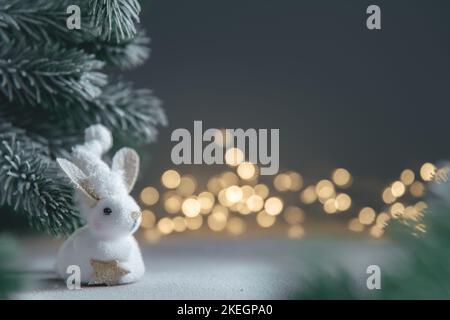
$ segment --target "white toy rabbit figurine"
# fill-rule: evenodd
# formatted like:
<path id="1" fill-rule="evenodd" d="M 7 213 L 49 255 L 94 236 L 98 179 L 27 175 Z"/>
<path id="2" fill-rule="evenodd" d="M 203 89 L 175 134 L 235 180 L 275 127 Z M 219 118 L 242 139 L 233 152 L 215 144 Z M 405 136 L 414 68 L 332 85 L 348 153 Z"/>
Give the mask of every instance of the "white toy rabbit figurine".
<path id="1" fill-rule="evenodd" d="M 56 265 L 58 274 L 64 279 L 69 276 L 67 268 L 72 265 L 79 266 L 81 274 L 81 284 L 100 284 L 113 285 L 134 282 L 143 276 L 145 268 L 139 247 L 132 234 L 137 230 L 141 221 L 141 215 L 140 208 L 135 201 L 129 194 L 133 187 L 137 178 L 139 169 L 139 157 L 133 149 L 123 148 L 114 155 L 111 169 L 100 157 L 112 147 L 112 136 L 109 130 L 101 125 L 93 125 L 85 130 L 85 143 L 74 147 L 72 151 L 72 162 L 61 158 L 57 159 L 58 164 L 77 188 L 75 202 L 82 217 L 86 220 L 86 225 L 75 232 L 65 241 L 59 251 Z"/>

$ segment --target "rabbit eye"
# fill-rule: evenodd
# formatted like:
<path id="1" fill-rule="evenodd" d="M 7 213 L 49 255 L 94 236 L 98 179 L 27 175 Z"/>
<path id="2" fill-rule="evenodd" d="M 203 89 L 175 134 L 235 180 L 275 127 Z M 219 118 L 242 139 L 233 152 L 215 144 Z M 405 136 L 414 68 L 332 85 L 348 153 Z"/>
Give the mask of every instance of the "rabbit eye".
<path id="1" fill-rule="evenodd" d="M 103 213 L 106 215 L 110 215 L 112 212 L 112 210 L 108 207 L 107 207 L 103 209 Z"/>

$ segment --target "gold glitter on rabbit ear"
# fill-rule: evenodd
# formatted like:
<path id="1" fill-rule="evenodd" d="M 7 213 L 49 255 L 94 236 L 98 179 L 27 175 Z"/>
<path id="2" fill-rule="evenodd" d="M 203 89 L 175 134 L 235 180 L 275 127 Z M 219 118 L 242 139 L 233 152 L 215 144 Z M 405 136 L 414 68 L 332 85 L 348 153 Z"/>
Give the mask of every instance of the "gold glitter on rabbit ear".
<path id="1" fill-rule="evenodd" d="M 71 162 L 67 160 L 62 158 L 58 158 L 57 162 L 63 171 L 71 181 L 82 193 L 85 197 L 89 205 L 92 206 L 96 204 L 100 198 L 95 192 L 94 188 L 93 188 L 88 179 L 81 169 L 79 169 L 76 165 Z"/>
<path id="2" fill-rule="evenodd" d="M 139 156 L 136 151 L 130 148 L 121 148 L 114 156 L 112 162 L 112 170 L 115 171 L 121 172 L 128 192 L 131 192 L 136 181 L 138 176 L 139 170 L 140 161 Z"/>

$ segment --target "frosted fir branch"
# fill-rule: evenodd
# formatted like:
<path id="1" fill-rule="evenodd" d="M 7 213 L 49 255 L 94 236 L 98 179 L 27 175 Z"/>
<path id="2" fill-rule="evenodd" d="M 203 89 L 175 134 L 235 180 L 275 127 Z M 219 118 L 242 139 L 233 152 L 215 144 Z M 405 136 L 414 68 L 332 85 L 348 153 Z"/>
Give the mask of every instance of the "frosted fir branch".
<path id="1" fill-rule="evenodd" d="M 23 109 L 13 105 L 4 104 L 0 104 L 0 141 L 14 137 L 16 141 L 20 141 L 22 145 L 32 146 L 35 151 L 51 159 L 58 157 L 70 157 L 71 147 L 83 141 L 82 129 L 65 128 L 63 123 L 59 124 L 59 120 L 54 115 L 43 110 L 33 109 Z"/>
<path id="2" fill-rule="evenodd" d="M 152 91 L 147 89 L 134 89 L 130 83 L 119 81 L 117 83 L 108 85 L 103 88 L 103 93 L 96 99 L 90 102 L 87 109 L 73 107 L 67 109 L 71 116 L 62 117 L 58 130 L 63 130 L 70 136 L 82 133 L 84 129 L 92 124 L 101 123 L 110 129 L 113 133 L 115 137 L 121 138 L 126 137 L 126 141 L 134 145 L 145 144 L 153 142 L 157 139 L 158 131 L 158 126 L 167 126 L 167 119 L 160 100 L 154 96 Z M 48 127 L 41 131 L 53 130 Z"/>
<path id="3" fill-rule="evenodd" d="M 54 162 L 34 152 L 34 149 L 22 144 L 12 137 L 8 139 L 2 139 L 0 143 L 0 180 L 2 184 L 0 191 L 0 206 L 8 205 L 18 212 L 22 212 L 26 215 L 31 226 L 40 231 L 44 231 L 53 235 L 70 234 L 80 225 L 79 217 L 72 204 L 72 189 L 58 175 Z"/>
<path id="4" fill-rule="evenodd" d="M 402 250 L 402 255 L 405 259 L 400 259 L 397 264 L 390 266 L 386 265 L 383 269 L 382 282 L 382 289 L 370 291 L 365 286 L 364 281 L 355 287 L 355 277 L 347 270 L 342 269 L 336 260 L 335 265 L 339 270 L 333 274 L 320 267 L 315 268 L 315 274 L 302 277 L 299 282 L 299 290 L 293 298 L 300 299 L 405 299 L 448 299 L 450 295 L 450 270 L 448 266 L 448 258 L 450 254 L 450 206 L 435 200 L 428 202 L 429 208 L 416 218 L 410 219 L 406 217 L 391 220 L 386 229 L 386 234 L 392 243 Z M 331 262 L 327 262 L 328 267 Z"/>
<path id="5" fill-rule="evenodd" d="M 64 108 L 59 108 L 58 112 L 33 108 L 18 107 L 8 102 L 0 103 L 0 118 L 12 123 L 15 127 L 24 128 L 27 136 L 33 141 L 39 142 L 48 148 L 50 157 L 67 156 L 70 152 L 71 146 L 83 140 L 83 133 L 85 128 L 93 124 L 100 123 L 106 126 L 113 132 L 114 136 L 135 146 L 152 142 L 156 140 L 159 127 L 167 125 L 167 118 L 161 106 L 161 101 L 153 95 L 152 90 L 142 89 L 133 89 L 130 83 L 118 81 L 117 83 L 108 85 L 103 88 L 103 93 L 97 98 L 88 102 L 86 108 L 79 105 L 69 105 Z"/>
<path id="6" fill-rule="evenodd" d="M 142 64 L 148 57 L 150 52 L 148 45 L 150 40 L 142 29 L 125 38 L 108 37 L 108 29 L 100 29 L 92 25 L 92 16 L 85 13 L 91 12 L 89 0 L 62 0 L 58 1 L 38 0 L 14 0 L 10 1 L 0 0 L 0 41 L 7 47 L 11 47 L 14 43 L 21 42 L 34 45 L 58 43 L 62 46 L 70 48 L 83 48 L 89 53 L 94 54 L 98 60 L 102 60 L 111 65 L 125 69 L 129 69 Z M 83 27 L 79 30 L 69 30 L 66 26 L 67 13 L 66 8 L 72 4 L 78 5 L 82 8 L 81 23 Z"/>
<path id="7" fill-rule="evenodd" d="M 0 41 L 6 44 L 13 41 L 19 37 L 27 37 L 29 41 L 41 42 L 42 43 L 49 42 L 55 38 L 64 38 L 68 39 L 78 37 L 79 33 L 69 33 L 66 27 L 66 9 L 69 3 L 65 0 L 54 1 L 42 0 L 0 0 Z"/>
<path id="8" fill-rule="evenodd" d="M 92 109 L 97 111 L 92 115 L 94 122 L 101 123 L 108 127 L 117 135 L 126 136 L 128 140 L 138 143 L 150 143 L 156 140 L 158 133 L 158 126 L 167 126 L 167 118 L 162 106 L 162 102 L 154 96 L 152 91 L 147 89 L 133 89 L 131 83 L 120 82 L 107 86 L 102 94 L 95 102 Z"/>
<path id="9" fill-rule="evenodd" d="M 45 156 L 49 156 L 49 150 L 47 146 L 47 141 L 42 137 L 36 136 L 34 139 L 27 135 L 26 131 L 22 128 L 15 126 L 10 122 L 1 116 L 1 111 L 2 107 L 0 107 L 0 140 L 8 140 L 13 139 L 16 141 L 29 146 L 31 148 L 37 153 Z"/>
<path id="10" fill-rule="evenodd" d="M 98 41 L 86 42 L 81 46 L 89 53 L 95 54 L 96 58 L 106 62 L 107 64 L 123 69 L 128 70 L 141 65 L 149 58 L 151 49 L 149 48 L 150 38 L 146 36 L 145 30 L 139 30 L 137 34 L 133 38 L 120 42 L 122 43 L 109 42 L 102 40 Z"/>
<path id="11" fill-rule="evenodd" d="M 68 103 L 78 103 L 85 106 L 87 101 L 101 95 L 101 86 L 105 85 L 107 81 L 106 75 L 98 71 L 104 64 L 96 59 L 93 55 L 89 55 L 80 50 L 74 49 L 66 49 L 56 45 L 40 47 L 36 46 L 29 47 L 19 43 L 9 47 L 0 48 L 0 92 L 10 101 L 21 105 L 40 106 L 47 108 L 56 108 Z"/>
<path id="12" fill-rule="evenodd" d="M 92 25 L 98 29 L 104 40 L 115 40 L 118 42 L 134 37 L 137 32 L 136 24 L 140 22 L 139 17 L 141 7 L 138 0 L 90 0 L 90 12 L 92 12 L 91 21 Z"/>

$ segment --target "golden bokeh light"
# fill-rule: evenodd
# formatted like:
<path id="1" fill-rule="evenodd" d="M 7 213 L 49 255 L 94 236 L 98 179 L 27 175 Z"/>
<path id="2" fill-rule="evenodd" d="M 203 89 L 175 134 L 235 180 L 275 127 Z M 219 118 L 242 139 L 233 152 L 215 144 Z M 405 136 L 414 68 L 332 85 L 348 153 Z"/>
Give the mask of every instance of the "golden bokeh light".
<path id="1" fill-rule="evenodd" d="M 370 228 L 370 235 L 375 238 L 380 238 L 384 233 L 384 229 L 381 227 L 377 225 L 375 225 Z"/>
<path id="2" fill-rule="evenodd" d="M 200 213 L 201 209 L 201 205 L 199 200 L 195 198 L 191 197 L 184 200 L 182 206 L 182 211 L 185 216 L 190 217 L 194 217 L 198 215 Z"/>
<path id="3" fill-rule="evenodd" d="M 274 179 L 273 181 L 274 187 L 277 191 L 284 192 L 290 190 L 291 186 L 292 183 L 291 178 L 288 174 L 282 173 L 283 174 L 278 174 Z"/>
<path id="4" fill-rule="evenodd" d="M 244 220 L 238 217 L 232 217 L 227 223 L 226 228 L 229 233 L 236 236 L 243 234 L 245 232 L 246 226 Z"/>
<path id="5" fill-rule="evenodd" d="M 333 198 L 326 200 L 324 204 L 323 203 L 323 208 L 325 212 L 329 214 L 333 214 L 337 212 L 338 210 L 336 203 L 336 200 Z"/>
<path id="6" fill-rule="evenodd" d="M 176 190 L 176 191 L 180 196 L 185 197 L 191 196 L 195 191 L 197 186 L 195 178 L 189 175 L 188 175 L 181 177 L 180 183 Z"/>
<path id="7" fill-rule="evenodd" d="M 268 214 L 265 210 L 261 211 L 256 215 L 256 220 L 259 226 L 263 227 L 264 228 L 268 228 L 274 225 L 276 221 L 276 217 L 273 215 Z"/>
<path id="8" fill-rule="evenodd" d="M 220 231 L 224 230 L 227 225 L 227 214 L 226 216 L 223 212 L 217 211 L 212 213 L 212 214 L 208 216 L 207 223 L 210 229 L 217 232 Z"/>
<path id="9" fill-rule="evenodd" d="M 392 188 L 388 187 L 389 188 L 385 188 L 382 194 L 382 198 L 383 202 L 387 204 L 391 204 L 395 202 L 396 201 L 396 197 L 392 194 Z"/>
<path id="10" fill-rule="evenodd" d="M 364 207 L 366 208 L 361 209 L 358 216 L 359 222 L 364 225 L 369 225 L 373 223 L 376 217 L 376 213 L 375 210 L 369 207 Z"/>
<path id="11" fill-rule="evenodd" d="M 186 217 L 185 220 L 187 228 L 187 229 L 192 230 L 196 230 L 200 229 L 203 223 L 203 217 L 200 215 L 198 215 L 194 217 Z"/>
<path id="12" fill-rule="evenodd" d="M 391 219 L 390 215 L 384 212 L 382 212 L 377 216 L 376 220 L 376 224 L 380 226 L 386 226 L 387 222 Z"/>
<path id="13" fill-rule="evenodd" d="M 183 201 L 181 197 L 179 195 L 175 194 L 170 194 L 172 195 L 165 196 L 164 205 L 164 210 L 170 214 L 174 214 L 179 212 L 181 210 L 181 206 Z"/>
<path id="14" fill-rule="evenodd" d="M 229 215 L 229 210 L 228 208 L 223 206 L 223 205 L 218 204 L 216 205 L 215 205 L 212 211 L 213 213 L 218 212 L 220 212 L 228 217 Z"/>
<path id="15" fill-rule="evenodd" d="M 147 187 L 143 189 L 140 195 L 140 198 L 143 204 L 150 206 L 153 205 L 157 203 L 159 199 L 159 192 L 153 187 Z"/>
<path id="16" fill-rule="evenodd" d="M 207 183 L 207 190 L 212 193 L 216 195 L 217 195 L 222 188 L 221 180 L 219 177 L 215 176 L 211 178 L 210 178 Z"/>
<path id="17" fill-rule="evenodd" d="M 243 162 L 238 166 L 237 171 L 239 177 L 245 180 L 249 180 L 253 178 L 254 177 L 256 173 L 256 169 L 255 165 L 249 162 Z"/>
<path id="18" fill-rule="evenodd" d="M 173 189 L 177 188 L 180 184 L 181 180 L 181 176 L 180 175 L 177 171 L 173 170 L 168 170 L 164 172 L 161 178 L 161 181 L 164 186 L 169 189 Z"/>
<path id="19" fill-rule="evenodd" d="M 420 170 L 420 174 L 421 178 L 425 181 L 432 181 L 436 171 L 436 166 L 431 163 L 427 163 L 423 164 Z"/>
<path id="20" fill-rule="evenodd" d="M 331 181 L 327 180 L 321 180 L 316 186 L 315 190 L 318 197 L 325 200 L 330 198 L 334 196 L 335 193 L 334 186 Z"/>
<path id="21" fill-rule="evenodd" d="M 428 208 L 428 206 L 424 201 L 421 201 L 417 202 L 414 206 L 415 208 L 418 212 L 422 212 Z"/>
<path id="22" fill-rule="evenodd" d="M 310 204 L 314 203 L 317 199 L 317 195 L 315 191 L 315 187 L 313 186 L 309 186 L 303 190 L 300 195 L 300 200 L 305 204 Z"/>
<path id="23" fill-rule="evenodd" d="M 236 203 L 238 204 L 234 204 L 237 206 L 236 211 L 237 211 L 241 214 L 246 215 L 251 213 L 252 211 L 247 205 L 246 203 Z"/>
<path id="24" fill-rule="evenodd" d="M 264 206 L 264 200 L 261 196 L 257 195 L 252 195 L 247 199 L 246 204 L 250 211 L 255 212 L 261 211 Z"/>
<path id="25" fill-rule="evenodd" d="M 412 196 L 417 197 L 423 197 L 425 194 L 425 190 L 426 192 L 425 186 L 422 182 L 416 181 L 410 187 L 410 192 Z"/>
<path id="26" fill-rule="evenodd" d="M 240 187 L 235 185 L 227 188 L 225 192 L 225 195 L 228 201 L 232 203 L 236 203 L 242 200 L 243 194 L 243 193 Z"/>
<path id="27" fill-rule="evenodd" d="M 266 199 L 268 197 L 269 193 L 269 188 L 264 184 L 258 184 L 254 187 L 255 193 L 255 194 L 260 196 L 261 198 Z"/>
<path id="28" fill-rule="evenodd" d="M 352 200 L 350 196 L 344 193 L 340 193 L 336 198 L 335 203 L 337 210 L 341 211 L 345 211 L 349 210 L 352 204 Z"/>
<path id="29" fill-rule="evenodd" d="M 348 224 L 348 229 L 351 231 L 356 232 L 360 232 L 364 231 L 365 226 L 362 224 L 360 222 L 358 218 L 354 218 L 350 220 Z"/>
<path id="30" fill-rule="evenodd" d="M 292 239 L 301 239 L 305 233 L 304 225 L 305 211 L 299 206 L 320 201 L 317 205 L 310 208 L 315 213 L 318 209 L 331 215 L 351 210 L 355 201 L 359 200 L 360 192 L 355 193 L 355 198 L 342 189 L 347 188 L 354 182 L 351 174 L 347 169 L 338 168 L 333 171 L 329 179 L 323 179 L 304 188 L 304 181 L 302 175 L 295 171 L 287 171 L 272 177 L 261 177 L 258 166 L 245 160 L 243 151 L 232 147 L 225 154 L 226 164 L 235 168 L 226 170 L 210 177 L 199 176 L 199 180 L 190 175 L 182 175 L 175 170 L 167 170 L 161 176 L 162 192 L 151 186 L 144 188 L 139 195 L 143 206 L 141 228 L 142 238 L 149 242 L 157 242 L 160 237 L 176 232 L 180 233 L 189 230 L 198 230 L 205 224 L 208 230 L 216 232 L 225 231 L 232 236 L 237 236 L 249 231 L 254 231 L 250 216 L 255 213 L 256 227 L 269 228 L 276 224 L 277 216 L 282 214 L 285 235 Z M 385 229 L 391 219 L 402 218 L 402 221 L 410 221 L 411 225 L 419 223 L 428 205 L 420 199 L 424 197 L 428 187 L 423 181 L 438 181 L 439 170 L 431 163 L 424 163 L 417 174 L 411 169 L 404 169 L 396 180 L 383 189 L 382 202 L 389 207 L 379 214 L 370 206 L 359 209 L 357 216 L 348 221 L 347 228 L 354 232 L 365 232 L 369 235 L 376 238 L 382 237 Z M 155 213 L 162 209 L 168 214 L 158 220 Z M 446 168 L 442 173 L 443 179 L 448 180 L 447 175 L 450 169 Z M 281 192 L 300 192 L 295 194 L 288 193 L 271 195 L 274 190 Z M 415 198 L 419 198 L 415 204 L 410 201 Z M 370 185 L 372 189 L 376 188 L 375 183 Z M 291 202 L 297 196 L 297 203 Z M 272 182 L 274 189 L 269 188 Z M 280 226 L 276 231 L 282 230 Z"/>
<path id="31" fill-rule="evenodd" d="M 401 182 L 405 185 L 407 186 L 411 185 L 414 181 L 415 179 L 415 175 L 414 171 L 413 171 L 409 169 L 406 169 L 401 173 L 400 178 Z"/>
<path id="32" fill-rule="evenodd" d="M 150 210 L 143 210 L 142 213 L 141 227 L 146 229 L 151 228 L 155 225 L 156 219 L 156 217 L 154 213 Z"/>
<path id="33" fill-rule="evenodd" d="M 391 215 L 393 218 L 397 218 L 402 215 L 403 215 L 405 210 L 405 206 L 401 203 L 400 202 L 396 202 L 390 207 L 389 211 Z"/>
<path id="34" fill-rule="evenodd" d="M 213 194 L 209 192 L 205 191 L 206 192 L 201 192 L 198 196 L 198 200 L 200 203 L 201 208 L 201 212 L 202 214 L 206 214 L 210 212 L 213 207 L 215 203 L 215 198 Z"/>
<path id="35" fill-rule="evenodd" d="M 228 189 L 222 189 L 219 193 L 217 197 L 220 204 L 226 207 L 231 207 L 234 203 L 228 200 L 228 199 L 226 195 L 226 190 Z"/>
<path id="36" fill-rule="evenodd" d="M 231 148 L 227 150 L 225 154 L 225 163 L 230 166 L 234 167 L 239 165 L 240 164 L 244 161 L 244 153 L 238 148 Z"/>
<path id="37" fill-rule="evenodd" d="M 231 172 L 226 172 L 221 175 L 220 179 L 222 187 L 223 188 L 225 188 L 233 185 L 237 185 L 239 182 L 239 178 L 235 173 Z"/>
<path id="38" fill-rule="evenodd" d="M 290 186 L 289 190 L 295 192 L 300 190 L 303 186 L 303 180 L 302 176 L 298 173 L 293 171 L 290 171 L 286 173 L 289 176 L 290 180 Z"/>
<path id="39" fill-rule="evenodd" d="M 406 190 L 406 188 L 404 184 L 400 181 L 395 181 L 391 186 L 391 192 L 394 197 L 398 198 L 403 196 Z"/>
<path id="40" fill-rule="evenodd" d="M 264 208 L 266 213 L 273 216 L 280 214 L 283 209 L 283 203 L 281 199 L 277 197 L 270 197 L 265 201 Z"/>
<path id="41" fill-rule="evenodd" d="M 404 217 L 407 219 L 417 221 L 419 217 L 423 216 L 422 215 L 421 212 L 417 211 L 415 207 L 413 206 L 406 206 L 404 210 Z"/>
<path id="42" fill-rule="evenodd" d="M 332 179 L 334 183 L 338 186 L 342 188 L 346 188 L 350 186 L 352 182 L 352 177 L 349 171 L 343 168 L 339 168 L 335 170 L 334 170 L 332 174 Z"/>
<path id="43" fill-rule="evenodd" d="M 174 225 L 173 220 L 167 217 L 164 217 L 158 221 L 157 226 L 159 230 L 161 233 L 166 235 L 172 233 L 174 229 Z"/>
<path id="44" fill-rule="evenodd" d="M 301 208 L 294 206 L 290 206 L 285 209 L 285 210 L 283 214 L 284 219 L 288 224 L 293 225 L 302 223 L 305 219 L 305 215 L 303 210 Z"/>
<path id="45" fill-rule="evenodd" d="M 292 239 L 300 239 L 304 237 L 305 232 L 304 228 L 300 225 L 293 225 L 288 228 L 288 237 Z"/>
<path id="46" fill-rule="evenodd" d="M 255 191 L 253 187 L 248 185 L 245 185 L 241 187 L 242 194 L 242 200 L 240 201 L 247 201 L 247 199 L 251 196 L 255 194 Z"/>
<path id="47" fill-rule="evenodd" d="M 173 218 L 174 231 L 178 232 L 182 232 L 186 230 L 187 229 L 187 225 L 186 220 L 182 217 L 178 216 Z"/>

